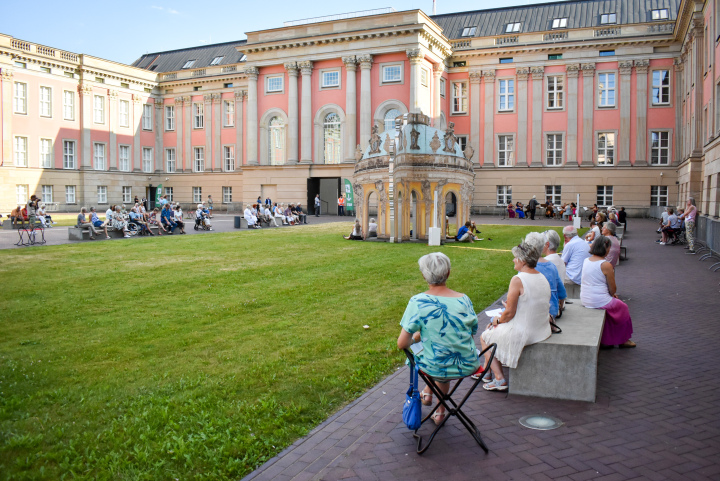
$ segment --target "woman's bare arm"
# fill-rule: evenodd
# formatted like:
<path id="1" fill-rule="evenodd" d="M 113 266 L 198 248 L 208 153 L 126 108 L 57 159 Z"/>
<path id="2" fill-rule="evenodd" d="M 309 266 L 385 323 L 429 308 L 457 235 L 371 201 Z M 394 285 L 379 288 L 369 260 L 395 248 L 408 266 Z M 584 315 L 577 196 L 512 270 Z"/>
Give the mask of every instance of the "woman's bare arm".
<path id="1" fill-rule="evenodd" d="M 616 285 L 613 266 L 608 262 L 602 262 L 601 267 L 602 271 L 606 278 L 610 296 L 616 297 Z"/>

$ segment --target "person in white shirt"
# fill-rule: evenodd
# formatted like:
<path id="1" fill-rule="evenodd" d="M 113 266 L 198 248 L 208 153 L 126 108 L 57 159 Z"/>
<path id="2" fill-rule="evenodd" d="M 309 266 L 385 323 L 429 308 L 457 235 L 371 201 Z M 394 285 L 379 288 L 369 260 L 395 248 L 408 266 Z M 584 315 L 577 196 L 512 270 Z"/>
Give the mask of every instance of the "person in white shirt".
<path id="1" fill-rule="evenodd" d="M 244 217 L 248 225 L 248 228 L 258 228 L 257 222 L 257 218 L 253 213 L 250 204 L 247 204 L 245 209 L 244 212 Z"/>
<path id="2" fill-rule="evenodd" d="M 373 237 L 377 238 L 377 231 L 378 225 L 375 218 L 371 218 L 368 226 L 368 230 L 367 237 Z"/>
<path id="3" fill-rule="evenodd" d="M 278 226 L 272 213 L 270 210 L 269 205 L 266 204 L 264 207 L 264 215 L 267 220 L 268 223 L 276 227 L 278 227 Z"/>
<path id="4" fill-rule="evenodd" d="M 546 259 L 554 264 L 558 270 L 558 273 L 561 280 L 566 281 L 566 267 L 561 257 L 557 252 L 557 250 L 560 244 L 560 235 L 554 230 L 549 230 L 544 233 L 545 239 L 545 243 L 543 253 Z"/>
<path id="5" fill-rule="evenodd" d="M 562 259 L 566 266 L 566 276 L 569 282 L 579 285 L 581 285 L 583 262 L 586 258 L 590 257 L 589 246 L 586 241 L 577 235 L 577 230 L 572 226 L 566 226 L 563 230 L 565 244 L 562 254 Z"/>
<path id="6" fill-rule="evenodd" d="M 289 224 L 286 220 L 284 213 L 284 211 L 276 202 L 273 210 L 274 216 L 277 220 L 277 218 L 281 219 L 282 226 L 283 225 L 289 225 Z"/>

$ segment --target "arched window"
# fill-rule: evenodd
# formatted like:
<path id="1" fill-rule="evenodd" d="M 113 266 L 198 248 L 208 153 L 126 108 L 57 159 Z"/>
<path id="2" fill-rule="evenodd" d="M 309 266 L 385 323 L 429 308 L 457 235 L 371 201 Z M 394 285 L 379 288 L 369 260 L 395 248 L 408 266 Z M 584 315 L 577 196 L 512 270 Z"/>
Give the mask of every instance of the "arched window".
<path id="1" fill-rule="evenodd" d="M 280 165 L 284 163 L 285 147 L 285 126 L 283 121 L 281 118 L 276 116 L 271 119 L 268 125 L 268 165 Z"/>
<path id="2" fill-rule="evenodd" d="M 384 128 L 387 132 L 387 130 L 394 130 L 395 136 L 399 135 L 395 127 L 395 118 L 401 115 L 400 111 L 396 109 L 391 109 L 386 112 L 384 119 Z"/>
<path id="3" fill-rule="evenodd" d="M 324 164 L 335 164 L 340 163 L 342 159 L 341 144 L 341 121 L 340 116 L 336 113 L 332 112 L 325 116 L 323 125 L 324 147 Z"/>

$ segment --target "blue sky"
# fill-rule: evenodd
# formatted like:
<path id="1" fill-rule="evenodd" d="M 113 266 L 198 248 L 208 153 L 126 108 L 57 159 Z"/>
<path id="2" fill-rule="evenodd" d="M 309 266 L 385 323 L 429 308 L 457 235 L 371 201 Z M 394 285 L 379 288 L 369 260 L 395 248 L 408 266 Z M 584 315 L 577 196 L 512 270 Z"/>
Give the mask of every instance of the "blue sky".
<path id="1" fill-rule="evenodd" d="M 367 0 L 361 3 L 349 3 L 323 0 L 305 1 L 300 0 L 250 1 L 244 0 L 233 2 L 210 0 L 197 1 L 181 0 L 128 0 L 121 2 L 92 2 L 85 0 L 66 1 L 36 0 L 32 2 L 12 1 L 4 2 L 0 19 L 0 32 L 21 39 L 77 53 L 82 53 L 123 63 L 129 64 L 145 53 L 245 39 L 245 32 L 280 27 L 287 21 L 377 8 L 392 7 L 399 11 L 419 8 L 430 14 L 432 10 L 432 0 Z M 437 14 L 544 2 L 525 0 L 437 0 Z"/>

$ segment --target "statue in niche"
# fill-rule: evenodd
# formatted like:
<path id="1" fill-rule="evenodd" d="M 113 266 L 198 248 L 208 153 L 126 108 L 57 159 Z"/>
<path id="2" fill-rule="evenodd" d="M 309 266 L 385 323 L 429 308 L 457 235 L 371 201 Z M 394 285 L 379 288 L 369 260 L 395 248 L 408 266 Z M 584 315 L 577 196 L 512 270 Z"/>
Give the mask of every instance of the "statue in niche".
<path id="1" fill-rule="evenodd" d="M 450 122 L 444 136 L 444 145 L 443 152 L 455 152 L 455 146 L 457 139 L 454 134 L 454 123 Z"/>
<path id="2" fill-rule="evenodd" d="M 360 144 L 357 144 L 357 146 L 355 154 L 355 158 L 356 162 L 361 160 L 363 156 L 363 152 Z"/>
<path id="3" fill-rule="evenodd" d="M 418 143 L 419 138 L 420 134 L 417 130 L 414 124 L 413 123 L 412 130 L 410 133 L 411 141 L 410 149 L 413 150 L 420 150 Z"/>
<path id="4" fill-rule="evenodd" d="M 439 137 L 436 131 L 429 145 L 433 152 L 434 153 L 438 152 L 437 151 L 441 146 L 442 145 L 439 139 Z"/>
<path id="5" fill-rule="evenodd" d="M 375 154 L 380 153 L 380 147 L 382 140 L 378 132 L 378 126 L 379 125 L 375 124 L 372 129 L 370 141 L 369 140 L 370 149 L 369 154 Z"/>

